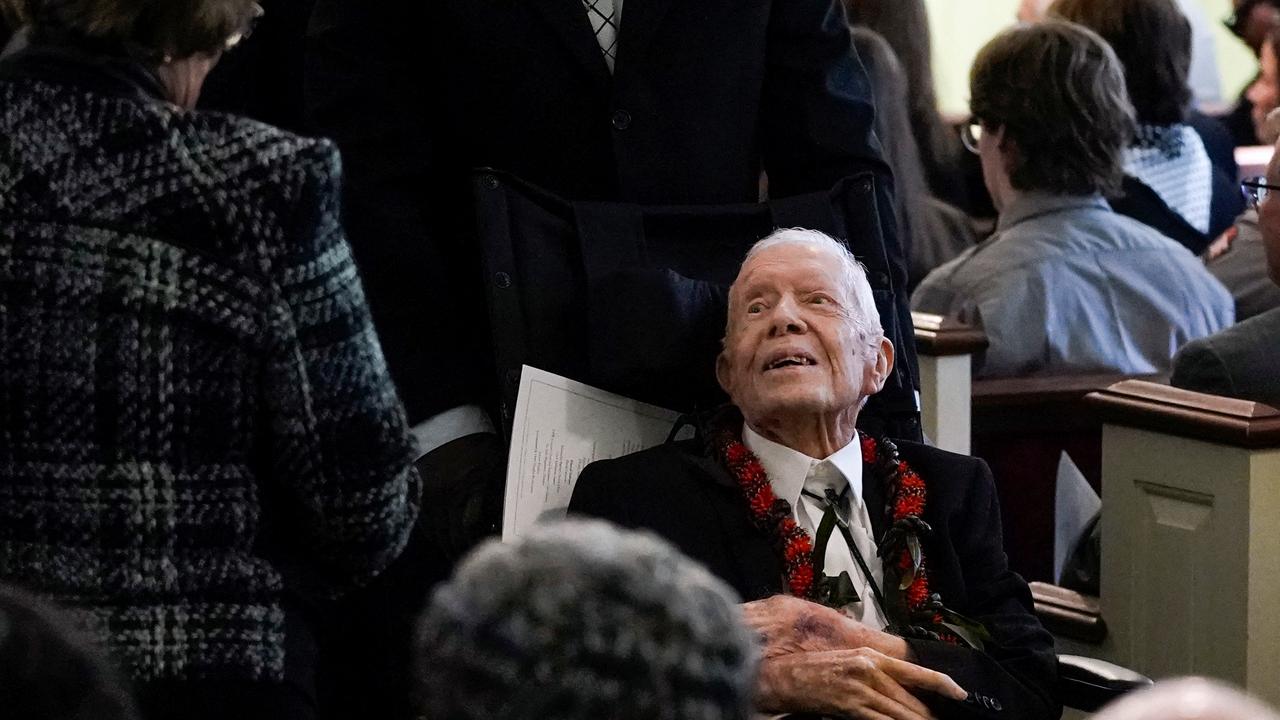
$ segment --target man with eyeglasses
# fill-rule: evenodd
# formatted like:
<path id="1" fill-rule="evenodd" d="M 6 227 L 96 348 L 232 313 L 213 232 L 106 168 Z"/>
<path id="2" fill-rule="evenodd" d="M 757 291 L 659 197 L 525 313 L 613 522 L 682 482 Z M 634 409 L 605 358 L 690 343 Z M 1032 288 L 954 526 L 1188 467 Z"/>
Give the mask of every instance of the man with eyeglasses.
<path id="1" fill-rule="evenodd" d="M 1106 42 L 1085 27 L 1051 20 L 1009 29 L 986 46 L 975 61 L 971 82 L 972 111 L 978 120 L 963 129 L 966 145 L 980 156 L 984 179 L 1000 217 L 995 235 L 929 274 L 912 296 L 912 309 L 956 318 L 984 327 L 991 347 L 974 361 L 975 373 L 983 378 L 1101 372 L 1143 374 L 1167 371 L 1173 350 L 1189 340 L 1216 332 L 1234 321 L 1231 296 L 1192 253 L 1152 228 L 1113 211 L 1104 198 L 1123 178 L 1121 156 L 1134 130 L 1134 116 L 1119 61 Z"/>
<path id="2" fill-rule="evenodd" d="M 1174 359 L 1171 385 L 1207 393 L 1250 400 L 1280 407 L 1280 374 L 1275 371 L 1275 358 L 1280 345 L 1280 308 L 1273 308 L 1214 335 L 1190 342 L 1179 351 Z M 1256 217 L 1267 273 L 1273 283 L 1280 284 L 1280 195 L 1280 162 L 1274 154 L 1265 177 L 1251 178 L 1241 184 Z"/>

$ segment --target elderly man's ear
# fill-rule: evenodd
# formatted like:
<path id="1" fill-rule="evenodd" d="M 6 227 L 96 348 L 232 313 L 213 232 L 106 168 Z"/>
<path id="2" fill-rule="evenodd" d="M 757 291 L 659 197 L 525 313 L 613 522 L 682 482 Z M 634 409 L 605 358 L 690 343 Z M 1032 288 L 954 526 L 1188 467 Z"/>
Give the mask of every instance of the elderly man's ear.
<path id="1" fill-rule="evenodd" d="M 876 358 L 874 363 L 867 366 L 864 377 L 864 383 L 862 389 L 862 394 L 867 397 L 875 394 L 882 390 L 884 385 L 892 371 L 895 357 L 893 343 L 886 337 L 882 337 L 876 350 Z"/>
<path id="2" fill-rule="evenodd" d="M 732 397 L 733 393 L 730 382 L 732 376 L 729 370 L 729 360 L 726 356 L 726 352 L 723 348 L 718 355 L 716 361 L 715 370 L 717 381 L 726 394 Z"/>

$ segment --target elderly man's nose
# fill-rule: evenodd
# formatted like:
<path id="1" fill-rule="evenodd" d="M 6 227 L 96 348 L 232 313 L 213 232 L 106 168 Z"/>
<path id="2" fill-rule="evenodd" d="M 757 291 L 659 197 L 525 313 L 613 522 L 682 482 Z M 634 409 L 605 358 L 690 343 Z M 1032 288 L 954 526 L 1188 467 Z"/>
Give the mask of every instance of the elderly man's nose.
<path id="1" fill-rule="evenodd" d="M 807 327 L 799 311 L 799 307 L 795 301 L 789 298 L 784 298 L 775 308 L 772 316 L 771 331 L 772 335 L 792 334 L 805 331 Z"/>

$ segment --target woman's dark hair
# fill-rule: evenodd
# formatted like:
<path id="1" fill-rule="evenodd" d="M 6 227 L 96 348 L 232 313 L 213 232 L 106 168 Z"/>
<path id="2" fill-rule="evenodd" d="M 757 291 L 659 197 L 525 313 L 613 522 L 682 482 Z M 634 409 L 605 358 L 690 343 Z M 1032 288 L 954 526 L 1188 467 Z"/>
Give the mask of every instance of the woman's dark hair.
<path id="1" fill-rule="evenodd" d="M 125 682 L 108 663 L 98 649 L 72 631 L 61 616 L 30 595 L 12 588 L 0 586 L 0 709 L 4 717 L 50 720 L 135 720 L 137 716 Z"/>
<path id="2" fill-rule="evenodd" d="M 869 28 L 886 40 L 900 62 L 905 75 L 909 122 L 920 156 L 928 175 L 929 183 L 937 193 L 949 180 L 942 177 L 948 168 L 956 166 L 959 146 L 955 132 L 944 121 L 939 111 L 933 73 L 928 13 L 923 0 L 843 0 L 850 23 Z"/>
<path id="3" fill-rule="evenodd" d="M 1014 189 L 1078 195 L 1117 192 L 1123 176 L 1121 156 L 1135 133 L 1134 112 L 1127 95 L 1121 66 L 1111 48 L 1094 31 L 1059 19 L 1006 29 L 980 51 L 972 68 L 970 82 L 972 114 L 991 131 L 1003 128 L 1003 142 L 1011 154 L 1010 179 Z"/>
<path id="4" fill-rule="evenodd" d="M 884 150 L 885 158 L 893 172 L 895 193 L 895 212 L 904 251 L 909 259 L 913 254 L 913 237 L 918 228 L 914 221 L 922 219 L 927 210 L 928 189 L 917 143 L 912 133 L 908 100 L 910 94 L 903 67 L 888 43 L 881 35 L 867 28 L 854 26 L 851 30 L 854 46 L 868 74 L 873 91 L 875 107 L 875 130 Z"/>
<path id="5" fill-rule="evenodd" d="M 1096 32 L 1112 47 L 1124 68 L 1127 87 L 1139 124 L 1170 125 L 1184 122 L 1192 96 L 1188 81 L 1192 48 L 1192 34 L 1190 23 L 1173 0 L 1056 0 L 1049 10 L 1050 16 L 1078 23 Z"/>
<path id="6" fill-rule="evenodd" d="M 223 50 L 230 38 L 247 27 L 255 15 L 255 0 L 16 0 L 37 31 L 56 30 L 97 42 L 129 49 L 150 59 L 158 60 L 167 56 L 180 58 L 198 54 L 212 54 Z"/>
<path id="7" fill-rule="evenodd" d="M 0 0 L 0 32 L 7 31 L 12 32 L 25 23 L 25 4 L 20 0 Z"/>

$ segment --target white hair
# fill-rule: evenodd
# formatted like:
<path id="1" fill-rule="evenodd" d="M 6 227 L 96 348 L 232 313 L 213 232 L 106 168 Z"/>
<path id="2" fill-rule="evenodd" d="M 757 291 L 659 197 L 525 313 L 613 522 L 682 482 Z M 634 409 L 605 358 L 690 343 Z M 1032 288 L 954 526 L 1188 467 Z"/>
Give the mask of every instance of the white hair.
<path id="1" fill-rule="evenodd" d="M 1280 716 L 1272 708 L 1232 687 L 1210 679 L 1193 677 L 1161 681 L 1149 688 L 1126 695 L 1108 705 L 1094 716 L 1094 720 L 1164 720 L 1168 718 L 1183 720 L 1279 720 Z"/>
<path id="2" fill-rule="evenodd" d="M 842 265 L 845 293 L 852 306 L 851 320 L 862 335 L 871 343 L 878 343 L 883 336 L 883 330 L 871 287 L 868 281 L 865 267 L 843 243 L 820 231 L 800 228 L 784 228 L 777 230 L 754 244 L 747 253 L 742 264 L 744 266 L 760 253 L 781 245 L 806 245 L 826 250 L 837 258 Z M 731 322 L 725 327 L 727 332 Z"/>

